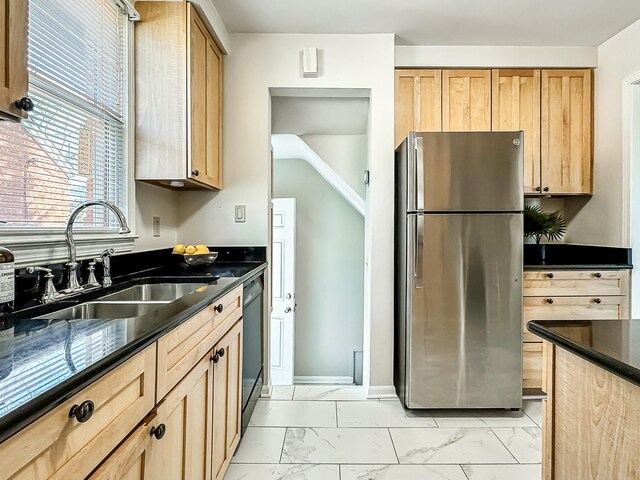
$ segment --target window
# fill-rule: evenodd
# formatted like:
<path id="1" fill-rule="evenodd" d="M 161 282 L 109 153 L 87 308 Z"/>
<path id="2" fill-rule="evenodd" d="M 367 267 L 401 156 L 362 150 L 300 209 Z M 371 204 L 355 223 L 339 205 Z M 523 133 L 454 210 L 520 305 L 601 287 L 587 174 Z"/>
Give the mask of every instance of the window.
<path id="1" fill-rule="evenodd" d="M 30 232 L 61 230 L 69 214 L 79 203 L 92 198 L 109 200 L 126 212 L 127 202 L 127 173 L 126 142 L 128 130 L 127 119 L 127 44 L 129 21 L 126 8 L 115 0 L 29 0 L 29 93 L 35 104 L 35 109 L 22 124 L 0 123 L 0 221 L 8 222 L 2 227 Z M 76 229 L 107 231 L 117 228 L 115 216 L 106 209 L 92 208 L 84 211 L 76 222 Z"/>

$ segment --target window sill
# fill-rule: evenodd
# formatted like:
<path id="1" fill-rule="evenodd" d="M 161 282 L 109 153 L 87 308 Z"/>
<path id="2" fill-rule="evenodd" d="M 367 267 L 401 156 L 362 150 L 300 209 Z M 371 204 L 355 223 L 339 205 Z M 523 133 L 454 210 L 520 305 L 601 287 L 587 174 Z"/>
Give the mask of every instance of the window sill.
<path id="1" fill-rule="evenodd" d="M 68 252 L 65 239 L 63 234 L 56 234 L 44 235 L 13 235 L 0 239 L 0 245 L 11 250 L 15 256 L 16 267 L 21 268 L 29 266 L 43 265 L 57 263 L 66 263 L 68 259 Z M 74 235 L 78 260 L 96 257 L 107 248 L 114 248 L 117 254 L 132 252 L 137 235 L 120 235 L 116 233 L 102 234 L 78 234 Z"/>

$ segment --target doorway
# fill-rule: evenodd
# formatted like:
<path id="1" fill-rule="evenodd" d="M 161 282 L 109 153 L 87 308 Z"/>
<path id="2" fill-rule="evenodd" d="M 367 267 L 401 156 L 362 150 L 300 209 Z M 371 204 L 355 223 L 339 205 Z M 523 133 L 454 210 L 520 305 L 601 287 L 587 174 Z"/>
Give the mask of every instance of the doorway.
<path id="1" fill-rule="evenodd" d="M 288 90 L 272 93 L 271 106 L 273 159 L 272 164 L 272 298 L 273 308 L 270 331 L 270 377 L 272 385 L 314 384 L 349 385 L 362 383 L 364 320 L 364 233 L 366 186 L 363 181 L 367 167 L 369 95 L 351 96 L 342 92 L 308 89 Z"/>

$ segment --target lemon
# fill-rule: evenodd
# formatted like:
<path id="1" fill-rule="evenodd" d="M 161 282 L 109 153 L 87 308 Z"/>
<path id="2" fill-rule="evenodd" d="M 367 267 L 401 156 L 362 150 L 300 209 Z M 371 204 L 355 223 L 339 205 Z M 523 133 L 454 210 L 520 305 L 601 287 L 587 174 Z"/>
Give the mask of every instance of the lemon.
<path id="1" fill-rule="evenodd" d="M 196 254 L 208 254 L 209 252 L 209 250 L 207 246 L 200 244 L 198 245 L 196 245 Z"/>
<path id="2" fill-rule="evenodd" d="M 190 245 L 185 248 L 185 254 L 187 254 L 191 255 L 196 253 L 196 248 L 192 245 Z"/>
<path id="3" fill-rule="evenodd" d="M 183 244 L 177 244 L 173 249 L 173 253 L 178 254 L 184 254 L 185 252 L 185 245 Z"/>

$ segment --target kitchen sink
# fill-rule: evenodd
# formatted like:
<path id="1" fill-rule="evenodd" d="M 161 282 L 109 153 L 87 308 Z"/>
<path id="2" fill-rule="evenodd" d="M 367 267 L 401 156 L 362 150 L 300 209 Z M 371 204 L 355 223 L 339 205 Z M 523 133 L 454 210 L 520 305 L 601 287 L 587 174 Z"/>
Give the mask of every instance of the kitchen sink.
<path id="1" fill-rule="evenodd" d="M 170 302 L 167 301 L 146 302 L 90 302 L 61 310 L 39 317 L 45 319 L 70 319 L 74 320 L 93 319 L 130 318 L 137 317 L 151 312 L 160 308 Z"/>
<path id="2" fill-rule="evenodd" d="M 147 284 L 142 284 L 133 286 L 120 291 L 100 298 L 101 302 L 107 301 L 114 302 L 136 302 L 159 301 L 173 301 L 186 295 L 205 285 L 205 283 L 151 283 Z"/>

